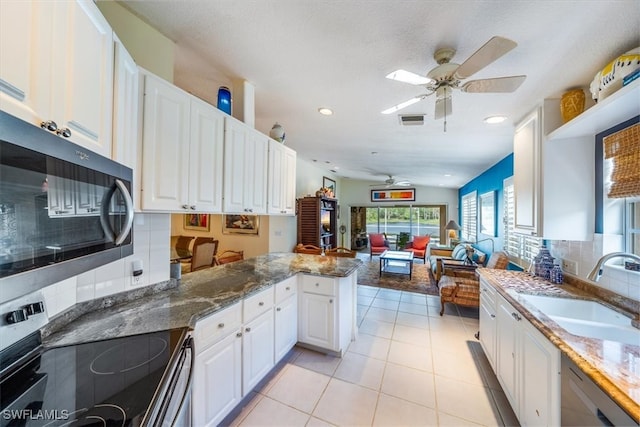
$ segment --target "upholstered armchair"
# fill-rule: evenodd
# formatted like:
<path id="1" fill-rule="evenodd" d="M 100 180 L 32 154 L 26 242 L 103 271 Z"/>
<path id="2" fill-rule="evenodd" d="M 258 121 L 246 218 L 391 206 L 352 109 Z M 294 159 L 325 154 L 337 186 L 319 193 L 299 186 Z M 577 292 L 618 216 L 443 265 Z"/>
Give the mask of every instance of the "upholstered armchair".
<path id="1" fill-rule="evenodd" d="M 430 241 L 430 234 L 425 236 L 414 236 L 413 240 L 407 244 L 404 250 L 413 252 L 414 256 L 414 259 L 418 258 L 423 260 L 426 265 L 426 261 L 427 247 Z"/>
<path id="2" fill-rule="evenodd" d="M 479 278 L 475 272 L 464 271 L 456 272 L 455 268 L 450 269 L 446 268 L 439 283 L 439 289 L 441 305 L 440 317 L 444 312 L 444 304 L 448 302 L 463 306 L 472 307 L 479 307 L 480 291 L 479 282 Z M 485 268 L 502 269 L 506 269 L 508 265 L 508 257 L 506 253 L 502 252 L 493 252 L 490 257 L 486 267 L 479 267 L 478 269 Z"/>
<path id="3" fill-rule="evenodd" d="M 379 255 L 389 249 L 389 243 L 384 234 L 373 233 L 369 234 L 369 238 L 370 258 L 374 255 Z"/>

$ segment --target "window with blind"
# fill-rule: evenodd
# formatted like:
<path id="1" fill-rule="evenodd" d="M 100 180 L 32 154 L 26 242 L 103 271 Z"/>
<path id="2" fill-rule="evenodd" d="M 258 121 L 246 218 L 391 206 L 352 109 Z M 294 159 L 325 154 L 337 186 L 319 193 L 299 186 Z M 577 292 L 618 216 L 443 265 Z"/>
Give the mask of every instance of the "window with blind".
<path id="1" fill-rule="evenodd" d="M 540 239 L 531 236 L 519 234 L 514 232 L 515 216 L 515 207 L 513 177 L 504 180 L 503 185 L 504 211 L 503 215 L 504 219 L 504 237 L 503 250 L 508 254 L 510 261 L 524 268 L 528 267 L 533 259 L 537 255 L 540 245 Z"/>
<path id="2" fill-rule="evenodd" d="M 475 242 L 477 235 L 477 191 L 470 192 L 462 197 L 462 215 L 461 220 L 462 222 L 461 227 L 462 239 L 468 241 Z"/>

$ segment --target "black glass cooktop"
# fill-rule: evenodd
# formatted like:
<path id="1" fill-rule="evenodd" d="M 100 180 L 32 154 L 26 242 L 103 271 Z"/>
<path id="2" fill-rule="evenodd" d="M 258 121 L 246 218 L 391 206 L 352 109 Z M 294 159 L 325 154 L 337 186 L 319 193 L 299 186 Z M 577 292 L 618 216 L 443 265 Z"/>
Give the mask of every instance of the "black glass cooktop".
<path id="1" fill-rule="evenodd" d="M 0 383 L 1 404 L 0 427 L 29 426 L 106 426 L 131 427 L 141 425 L 173 353 L 181 344 L 182 330 L 173 330 L 69 346 L 46 349 Z"/>

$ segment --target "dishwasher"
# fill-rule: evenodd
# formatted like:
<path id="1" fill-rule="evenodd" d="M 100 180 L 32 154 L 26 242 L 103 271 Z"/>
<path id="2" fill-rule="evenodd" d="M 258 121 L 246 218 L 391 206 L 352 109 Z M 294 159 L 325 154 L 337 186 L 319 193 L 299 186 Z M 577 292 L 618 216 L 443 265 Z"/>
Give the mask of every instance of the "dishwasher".
<path id="1" fill-rule="evenodd" d="M 561 360 L 561 426 L 636 426 L 640 425 L 620 407 L 601 389 L 573 362 L 563 353 Z"/>

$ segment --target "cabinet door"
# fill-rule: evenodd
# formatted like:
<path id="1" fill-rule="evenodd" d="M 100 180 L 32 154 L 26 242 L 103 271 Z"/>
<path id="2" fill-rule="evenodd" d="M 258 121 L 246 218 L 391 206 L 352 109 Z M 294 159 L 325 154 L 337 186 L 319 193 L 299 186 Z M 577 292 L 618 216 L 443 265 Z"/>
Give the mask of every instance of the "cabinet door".
<path id="1" fill-rule="evenodd" d="M 192 98 L 190 111 L 191 121 L 190 133 L 189 166 L 189 193 L 188 202 L 191 210 L 198 212 L 222 212 L 222 182 L 224 123 L 224 115 L 218 109 L 198 99 Z"/>
<path id="2" fill-rule="evenodd" d="M 142 209 L 147 210 L 175 211 L 188 209 L 189 152 L 190 102 L 188 94 L 157 77 L 146 75 L 144 81 L 143 157 L 142 162 Z"/>
<path id="3" fill-rule="evenodd" d="M 559 350 L 528 322 L 523 320 L 521 330 L 521 344 L 520 361 L 521 383 L 519 420 L 523 426 L 537 426 L 544 425 L 549 426 L 560 425 L 560 357 Z"/>
<path id="4" fill-rule="evenodd" d="M 242 397 L 241 391 L 242 361 L 242 341 L 240 332 L 230 334 L 219 342 L 198 354 L 196 358 L 193 376 L 192 409 L 193 426 L 217 426 L 220 422 L 240 401 Z"/>
<path id="5" fill-rule="evenodd" d="M 293 294 L 283 301 L 276 305 L 275 310 L 275 363 L 279 362 L 295 344 L 297 342 L 298 322 L 298 314 L 297 295 Z"/>
<path id="6" fill-rule="evenodd" d="M 497 350 L 496 355 L 497 377 L 515 413 L 518 414 L 519 409 L 517 388 L 518 386 L 517 376 L 518 372 L 518 354 L 517 350 L 518 338 L 518 325 L 517 320 L 512 316 L 515 311 L 503 298 L 499 297 L 496 316 L 497 320 L 497 328 L 496 332 L 497 340 L 496 346 Z"/>
<path id="7" fill-rule="evenodd" d="M 252 214 L 263 214 L 267 212 L 267 173 L 268 151 L 268 138 L 259 132 L 252 129 L 248 129 L 246 138 L 247 148 L 245 152 L 245 167 L 244 172 L 245 178 L 244 199 L 245 208 Z"/>
<path id="8" fill-rule="evenodd" d="M 285 151 L 282 145 L 276 141 L 269 139 L 268 182 L 268 214 L 284 214 L 284 201 L 283 186 L 285 170 L 284 161 Z"/>
<path id="9" fill-rule="evenodd" d="M 52 110 L 52 116 L 59 117 L 58 125 L 71 129 L 71 141 L 106 157 L 111 158 L 112 136 L 113 89 L 113 31 L 93 1 L 85 0 L 77 0 L 72 2 L 56 2 L 54 18 L 54 46 L 52 87 L 54 91 Z"/>
<path id="10" fill-rule="evenodd" d="M 225 118 L 225 125 L 224 148 L 224 197 L 223 208 L 224 212 L 239 213 L 246 213 L 244 204 L 245 172 L 245 157 L 247 149 L 247 137 L 246 128 L 239 122 L 231 118 Z"/>
<path id="11" fill-rule="evenodd" d="M 138 67 L 119 39 L 114 36 L 114 105 L 112 158 L 117 161 L 135 170 L 137 166 L 139 142 L 138 128 L 139 118 L 139 78 Z M 138 180 L 134 173 L 134 187 L 139 186 Z M 136 196 L 134 200 L 139 203 Z"/>
<path id="12" fill-rule="evenodd" d="M 243 396 L 249 393 L 257 384 L 274 366 L 274 316 L 272 308 L 244 326 L 243 337 L 243 373 L 242 377 L 243 389 Z"/>
<path id="13" fill-rule="evenodd" d="M 540 219 L 539 215 L 540 207 L 540 152 L 541 138 L 539 109 L 537 109 L 521 122 L 515 130 L 514 141 L 514 178 L 515 228 L 517 232 L 534 236 L 540 235 Z"/>
<path id="14" fill-rule="evenodd" d="M 334 297 L 303 292 L 301 298 L 299 333 L 299 340 L 304 343 L 310 344 L 318 347 L 330 350 L 336 350 L 335 339 L 335 308 Z"/>
<path id="15" fill-rule="evenodd" d="M 481 294 L 479 315 L 480 319 L 479 324 L 480 342 L 487 358 L 492 368 L 496 371 L 496 365 L 495 361 L 496 355 L 496 318 L 494 301 L 490 301 Z"/>
<path id="16" fill-rule="evenodd" d="M 34 40 L 34 31 L 36 20 L 35 11 L 39 4 L 38 2 L 18 1 L 2 1 L 0 5 L 0 107 L 4 111 L 31 123 L 38 123 L 39 115 L 34 111 L 32 87 L 33 73 L 37 70 L 32 61 L 32 54 L 36 54 Z"/>
<path id="17" fill-rule="evenodd" d="M 296 152 L 276 141 L 269 139 L 268 185 L 268 213 L 273 214 L 292 215 L 295 211 L 295 190 Z"/>

